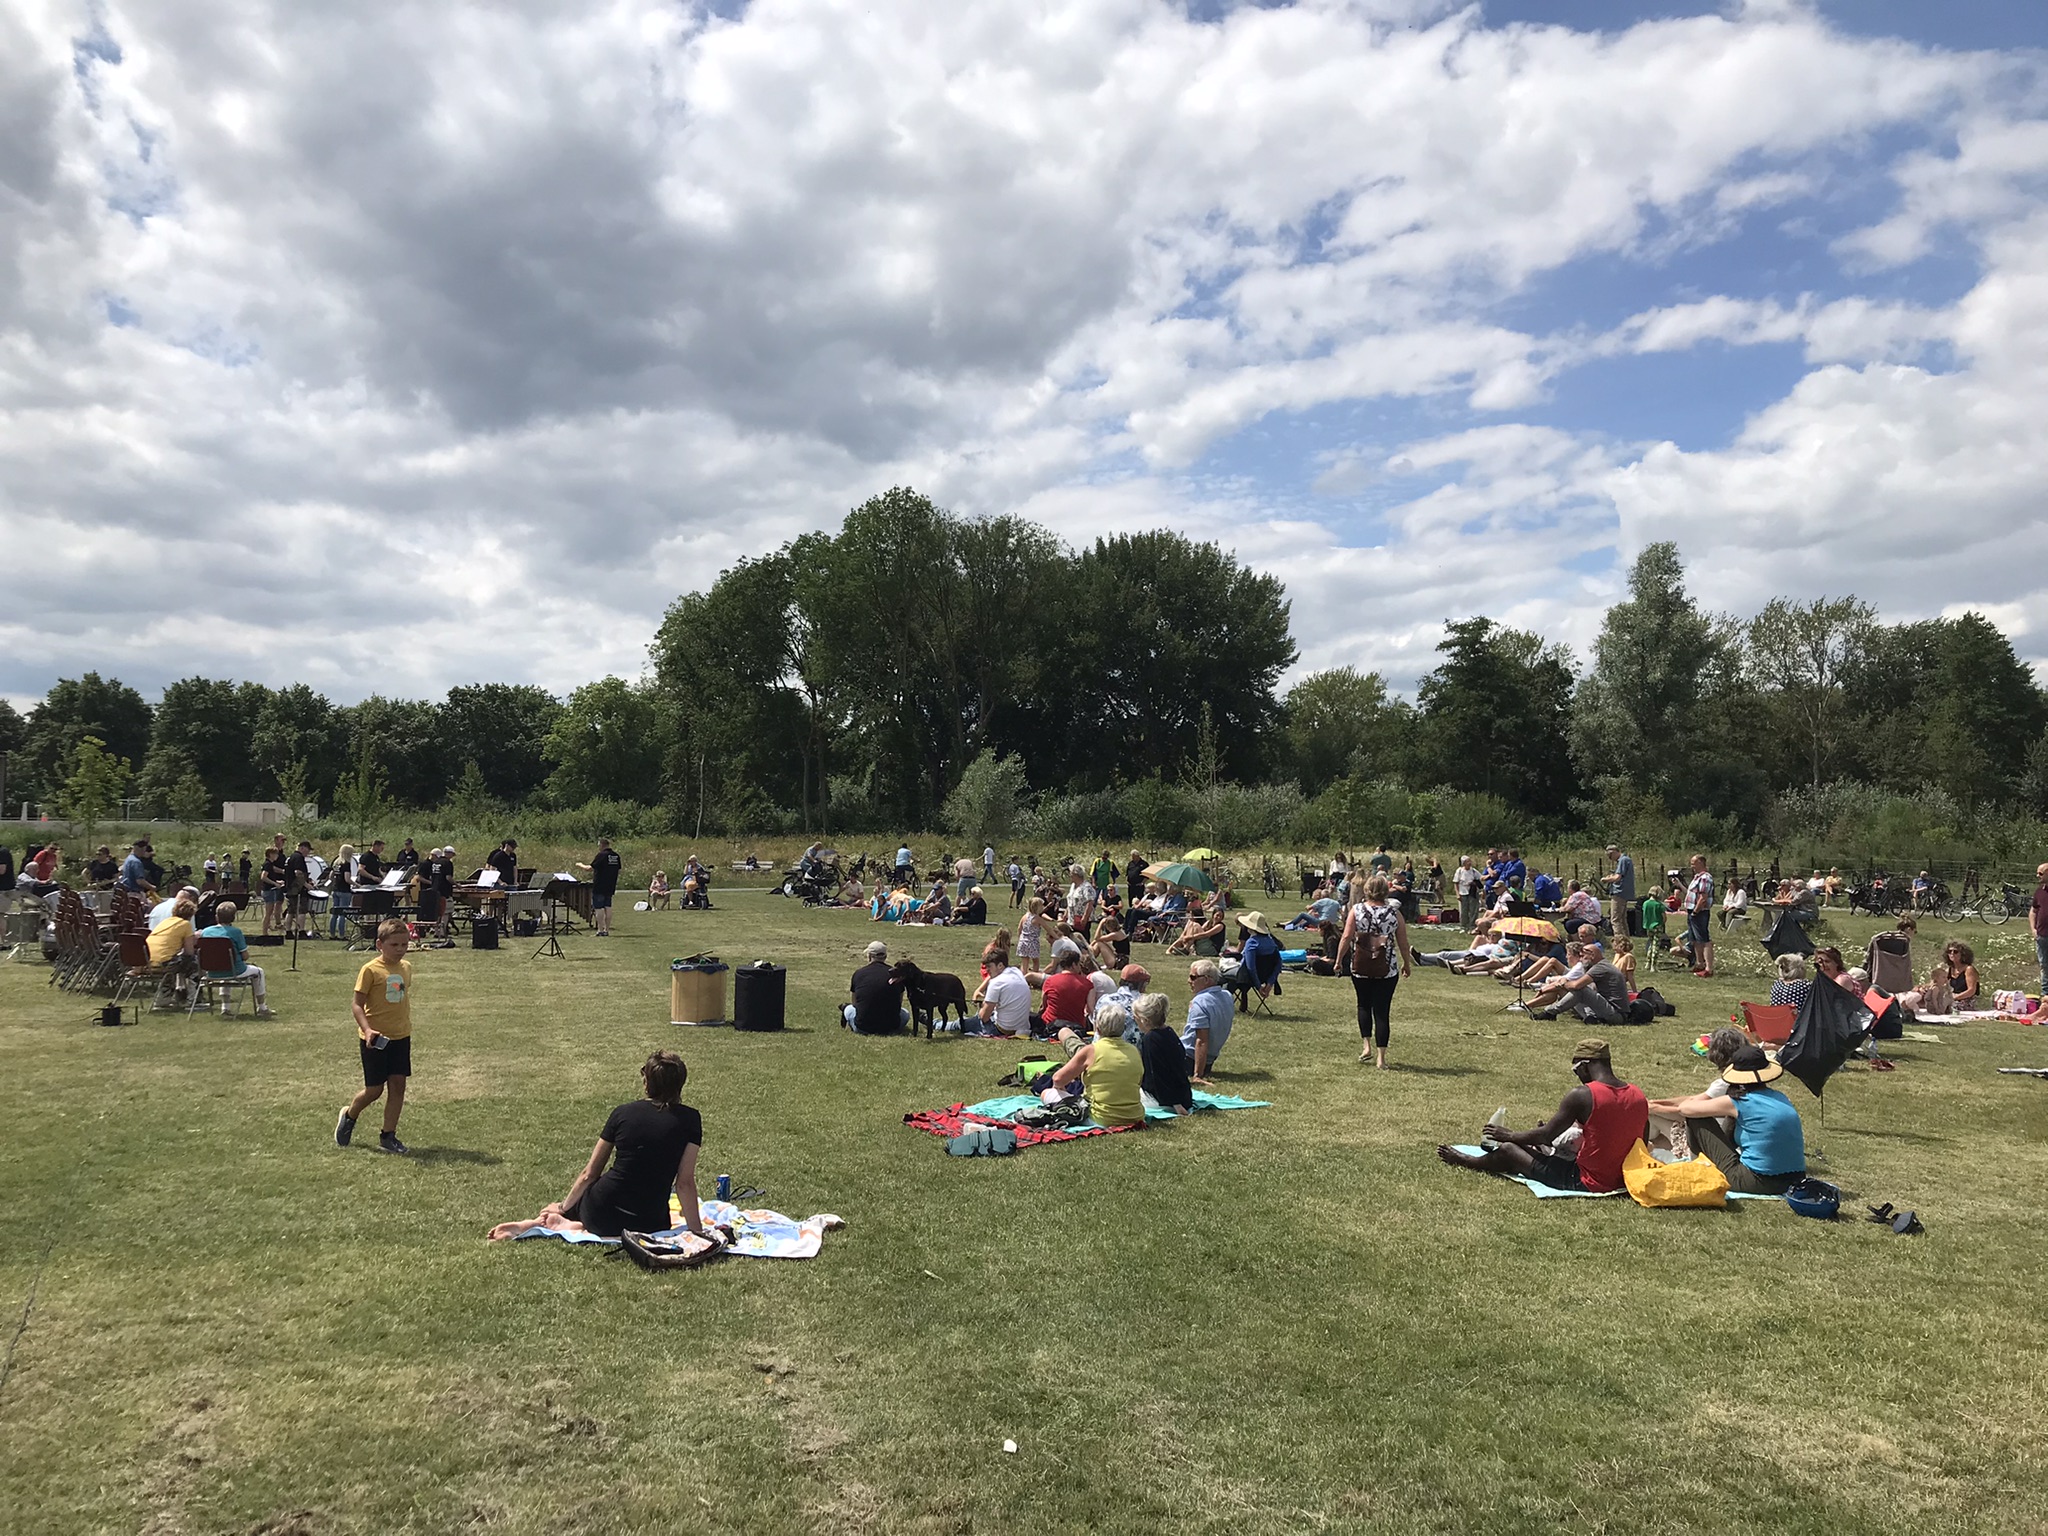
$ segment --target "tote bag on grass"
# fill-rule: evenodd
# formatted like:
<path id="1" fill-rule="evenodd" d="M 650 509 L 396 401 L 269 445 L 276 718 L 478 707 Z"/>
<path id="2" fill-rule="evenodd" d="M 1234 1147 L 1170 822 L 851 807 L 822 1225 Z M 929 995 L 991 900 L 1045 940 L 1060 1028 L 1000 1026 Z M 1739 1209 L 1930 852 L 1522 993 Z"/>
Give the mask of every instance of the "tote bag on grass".
<path id="1" fill-rule="evenodd" d="M 1725 1206 L 1729 1185 L 1724 1175 L 1710 1160 L 1701 1157 L 1665 1164 L 1654 1159 L 1640 1140 L 1628 1154 L 1622 1169 L 1626 1188 L 1635 1202 L 1646 1207 L 1717 1208 Z"/>

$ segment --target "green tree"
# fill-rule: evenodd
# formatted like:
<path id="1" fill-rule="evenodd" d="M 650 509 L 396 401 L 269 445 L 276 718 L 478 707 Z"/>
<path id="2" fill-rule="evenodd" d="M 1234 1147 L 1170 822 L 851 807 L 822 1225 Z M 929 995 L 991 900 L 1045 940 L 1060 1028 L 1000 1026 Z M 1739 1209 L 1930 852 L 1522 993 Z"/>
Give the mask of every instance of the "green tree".
<path id="1" fill-rule="evenodd" d="M 493 795 L 477 762 L 472 759 L 465 763 L 463 771 L 452 787 L 446 808 L 457 823 L 469 827 L 486 826 L 503 814 L 503 804 Z"/>
<path id="2" fill-rule="evenodd" d="M 1699 610 L 1684 588 L 1683 565 L 1674 542 L 1647 545 L 1630 568 L 1629 598 L 1607 609 L 1589 673 L 1580 681 L 1571 712 L 1571 753 L 1587 779 L 1615 774 L 1642 785 L 1663 787 L 1687 753 L 1688 737 L 1697 730 L 1702 673 L 1719 648 L 1715 622 Z"/>
<path id="3" fill-rule="evenodd" d="M 1337 778 L 1350 774 L 1370 779 L 1392 769 L 1398 760 L 1400 744 L 1408 725 L 1405 708 L 1389 697 L 1383 677 L 1377 672 L 1361 673 L 1347 666 L 1314 673 L 1296 683 L 1283 700 L 1284 728 L 1291 761 L 1304 791 L 1313 796 Z"/>
<path id="4" fill-rule="evenodd" d="M 399 804 L 422 809 L 442 803 L 456 770 L 447 749 L 437 706 L 427 700 L 393 699 L 375 695 L 337 711 L 337 720 L 351 763 L 358 763 L 366 749 L 383 777 L 390 797 Z"/>
<path id="5" fill-rule="evenodd" d="M 194 676 L 167 685 L 154 711 L 149 750 L 151 758 L 160 750 L 176 749 L 184 753 L 216 801 L 265 799 L 271 782 L 252 751 L 258 719 L 271 690 L 254 683 L 242 683 Z M 149 778 L 147 759 L 143 777 Z"/>
<path id="6" fill-rule="evenodd" d="M 597 797 L 651 805 L 660 799 L 663 758 L 669 741 L 661 696 L 655 690 L 610 676 L 575 690 L 553 724 L 543 745 L 544 758 L 553 766 L 546 785 L 556 805 L 577 807 Z"/>
<path id="7" fill-rule="evenodd" d="M 1279 755 L 1279 709 L 1275 694 L 1280 675 L 1296 658 L 1284 589 L 1276 578 L 1246 569 L 1221 548 L 1163 530 L 1100 540 L 1078 557 L 1064 598 L 1074 620 L 1060 635 L 1059 665 L 1047 669 L 1061 691 L 1056 697 L 1063 728 L 1036 745 L 1037 754 L 1053 759 L 1047 771 L 1034 767 L 1034 781 L 1100 786 L 1119 776 L 1181 775 L 1200 746 L 1203 706 L 1209 709 L 1224 778 L 1247 783 L 1262 776 Z"/>
<path id="8" fill-rule="evenodd" d="M 318 805 L 307 765 L 303 760 L 293 760 L 276 773 L 279 799 L 287 806 L 285 820 L 289 837 L 294 843 L 304 836 L 306 829 L 318 815 Z"/>
<path id="9" fill-rule="evenodd" d="M 190 754 L 177 745 L 153 744 L 135 783 L 135 793 L 142 801 L 146 816 L 176 816 L 171 802 L 188 779 L 199 784 L 204 793 L 206 787 Z M 203 803 L 198 817 L 192 819 L 204 819 L 207 810 Z M 201 801 L 210 800 L 203 792 Z"/>
<path id="10" fill-rule="evenodd" d="M 377 765 L 372 745 L 368 737 L 360 737 L 354 768 L 337 784 L 333 804 L 334 815 L 360 839 L 367 836 L 376 825 L 388 815 L 392 807 L 383 770 Z"/>
<path id="11" fill-rule="evenodd" d="M 197 772 L 185 772 L 171 785 L 165 801 L 168 814 L 177 821 L 188 839 L 197 823 L 211 819 L 214 808 L 210 791 Z"/>
<path id="12" fill-rule="evenodd" d="M 1569 653 L 1530 632 L 1498 627 L 1484 617 L 1449 623 L 1437 648 L 1445 660 L 1420 681 L 1412 763 L 1418 781 L 1498 797 L 1524 815 L 1557 816 L 1567 811 L 1576 780 L 1571 767 L 1568 731 L 1574 676 Z"/>
<path id="13" fill-rule="evenodd" d="M 1869 646 L 1875 631 L 1875 610 L 1856 598 L 1822 598 L 1804 604 L 1774 597 L 1747 626 L 1749 664 L 1770 695 L 1773 704 L 1803 745 L 1809 785 L 1814 788 L 1833 778 L 1844 756 L 1855 717 L 1845 682 Z"/>
<path id="14" fill-rule="evenodd" d="M 27 760 L 27 779 L 39 794 L 47 795 L 61 788 L 75 765 L 75 748 L 84 737 L 92 736 L 117 758 L 133 762 L 142 760 L 148 749 L 151 726 L 150 708 L 135 689 L 90 671 L 77 679 L 64 679 L 55 684 L 28 717 L 23 752 Z"/>
<path id="15" fill-rule="evenodd" d="M 1029 788 L 1022 760 L 1013 754 L 999 758 L 992 750 L 984 749 L 967 767 L 944 805 L 945 828 L 959 836 L 993 843 L 1012 834 L 1020 822 Z"/>
<path id="16" fill-rule="evenodd" d="M 509 804 L 518 804 L 542 785 L 548 772 L 543 747 L 563 706 L 552 694 L 539 686 L 491 683 L 451 688 L 438 714 L 441 734 L 448 760 L 476 763 L 491 795 Z"/>
<path id="17" fill-rule="evenodd" d="M 129 762 L 110 753 L 98 736 L 87 735 L 74 744 L 65 767 L 66 771 L 56 802 L 59 814 L 77 825 L 88 843 L 95 837 L 99 825 L 117 814 L 132 771 Z"/>
<path id="18" fill-rule="evenodd" d="M 348 741 L 332 703 L 305 683 L 299 683 L 271 692 L 260 702 L 250 744 L 251 756 L 269 784 L 277 785 L 277 798 L 291 804 L 303 800 L 328 803 L 347 759 Z M 285 790 L 285 773 L 296 764 L 302 776 L 297 796 Z"/>

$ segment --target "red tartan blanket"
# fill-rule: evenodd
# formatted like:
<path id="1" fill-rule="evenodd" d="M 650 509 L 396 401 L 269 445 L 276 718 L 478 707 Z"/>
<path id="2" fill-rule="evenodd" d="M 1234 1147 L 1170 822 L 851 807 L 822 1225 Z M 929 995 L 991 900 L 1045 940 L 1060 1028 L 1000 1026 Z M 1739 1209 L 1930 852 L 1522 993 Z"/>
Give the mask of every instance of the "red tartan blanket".
<path id="1" fill-rule="evenodd" d="M 1015 1131 L 1020 1150 L 1033 1146 L 1111 1134 L 1138 1127 L 1092 1127 L 1076 1130 L 1034 1128 L 969 1112 L 963 1103 L 957 1103 L 944 1110 L 922 1111 L 904 1115 L 903 1122 L 912 1128 L 947 1139 L 958 1135 L 970 1124 L 1003 1125 Z"/>

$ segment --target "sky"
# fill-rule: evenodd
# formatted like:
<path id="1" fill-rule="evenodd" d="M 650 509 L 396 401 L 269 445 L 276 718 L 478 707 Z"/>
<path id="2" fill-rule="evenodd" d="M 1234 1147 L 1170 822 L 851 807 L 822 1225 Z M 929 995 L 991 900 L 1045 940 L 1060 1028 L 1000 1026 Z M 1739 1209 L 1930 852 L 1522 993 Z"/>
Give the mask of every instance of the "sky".
<path id="1" fill-rule="evenodd" d="M 189 674 L 312 683 L 338 702 L 508 680 L 567 690 L 609 671 L 633 677 L 669 601 L 894 485 L 911 485 L 963 515 L 1026 514 L 1078 547 L 1103 534 L 1166 526 L 1219 542 L 1286 582 L 1303 670 L 1354 664 L 1411 690 L 1447 620 L 1482 613 L 1586 650 L 1644 544 L 1675 539 L 1703 603 L 1745 617 L 1773 596 L 1861 595 L 1892 620 L 1980 610 L 2039 668 L 2048 645 L 2048 6 L 2019 0 L 1588 0 L 984 3 L 614 0 L 454 6 L 12 0 L 0 13 L 0 694 L 21 703 L 90 668 L 154 692 Z"/>

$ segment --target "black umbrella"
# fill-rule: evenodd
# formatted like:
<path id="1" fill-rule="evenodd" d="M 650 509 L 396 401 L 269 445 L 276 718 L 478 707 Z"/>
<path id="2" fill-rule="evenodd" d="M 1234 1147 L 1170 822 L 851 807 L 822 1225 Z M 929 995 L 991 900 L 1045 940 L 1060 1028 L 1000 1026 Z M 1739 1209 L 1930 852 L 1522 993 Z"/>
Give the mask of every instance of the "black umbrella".
<path id="1" fill-rule="evenodd" d="M 1760 939 L 1763 948 L 1774 958 L 1790 952 L 1808 957 L 1815 952 L 1815 947 L 1805 927 L 1797 921 L 1791 908 L 1776 913 L 1770 927 L 1763 932 Z"/>
<path id="2" fill-rule="evenodd" d="M 1791 1035 L 1776 1057 L 1787 1072 L 1801 1081 L 1816 1097 L 1821 1096 L 1826 1081 L 1862 1043 L 1874 1022 L 1872 1012 L 1860 999 L 1831 980 L 1815 979 L 1801 1008 Z"/>

